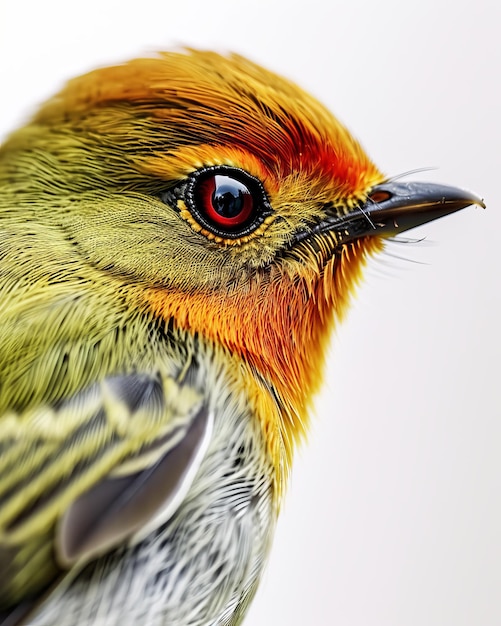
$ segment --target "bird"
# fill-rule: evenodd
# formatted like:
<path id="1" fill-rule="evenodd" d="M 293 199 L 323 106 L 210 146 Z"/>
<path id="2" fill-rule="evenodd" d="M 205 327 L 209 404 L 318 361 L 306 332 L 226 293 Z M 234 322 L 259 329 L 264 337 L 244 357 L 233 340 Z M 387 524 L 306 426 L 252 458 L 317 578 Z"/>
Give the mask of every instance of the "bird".
<path id="1" fill-rule="evenodd" d="M 330 335 L 343 318 L 362 276 L 367 259 L 383 250 L 387 238 L 483 201 L 471 192 L 436 183 L 403 181 L 384 176 L 341 122 L 299 86 L 238 55 L 188 49 L 161 53 L 98 69 L 70 81 L 0 145 L 0 624 L 47 626 L 141 624 L 149 626 L 233 626 L 241 623 L 258 587 L 288 484 L 294 452 L 307 435 L 313 399 L 321 385 Z"/>

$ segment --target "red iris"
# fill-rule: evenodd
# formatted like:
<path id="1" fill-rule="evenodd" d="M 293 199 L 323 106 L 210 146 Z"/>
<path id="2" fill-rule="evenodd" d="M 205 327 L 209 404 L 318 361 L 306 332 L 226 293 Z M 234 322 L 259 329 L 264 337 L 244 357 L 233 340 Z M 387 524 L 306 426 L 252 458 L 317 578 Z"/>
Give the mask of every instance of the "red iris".
<path id="1" fill-rule="evenodd" d="M 223 228 L 233 228 L 243 225 L 251 216 L 254 206 L 253 197 L 248 187 L 237 179 L 221 174 L 212 174 L 198 183 L 197 195 L 199 200 L 198 205 L 205 217 L 216 225 Z"/>

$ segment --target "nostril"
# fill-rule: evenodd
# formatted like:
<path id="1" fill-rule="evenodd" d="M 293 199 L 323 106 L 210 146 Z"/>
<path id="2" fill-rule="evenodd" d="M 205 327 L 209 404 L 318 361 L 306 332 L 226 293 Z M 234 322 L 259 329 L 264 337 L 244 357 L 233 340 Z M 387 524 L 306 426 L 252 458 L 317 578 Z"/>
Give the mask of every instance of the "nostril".
<path id="1" fill-rule="evenodd" d="M 369 193 L 369 199 L 376 204 L 384 202 L 392 198 L 392 194 L 390 192 L 378 189 L 371 193 Z"/>

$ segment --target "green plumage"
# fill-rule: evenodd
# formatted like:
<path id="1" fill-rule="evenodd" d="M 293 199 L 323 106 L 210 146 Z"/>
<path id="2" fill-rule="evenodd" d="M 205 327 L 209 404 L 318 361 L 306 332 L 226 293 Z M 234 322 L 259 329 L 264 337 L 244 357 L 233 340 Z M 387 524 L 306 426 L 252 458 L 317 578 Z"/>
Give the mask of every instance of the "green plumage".
<path id="1" fill-rule="evenodd" d="M 180 420 L 186 424 L 200 404 L 199 394 L 181 382 L 183 364 L 190 363 L 190 341 L 168 341 L 163 324 L 131 303 L 126 277 L 117 278 L 112 268 L 105 271 L 88 260 L 98 250 L 90 234 L 85 243 L 90 250 L 82 250 L 72 228 L 85 238 L 79 223 L 85 219 L 86 208 L 103 217 L 103 208 L 95 196 L 92 201 L 80 196 L 77 212 L 73 212 L 76 196 L 61 194 L 56 198 L 41 182 L 40 161 L 35 162 L 36 171 L 12 167 L 15 160 L 7 147 L 0 155 L 0 232 L 0 608 L 39 592 L 62 572 L 54 552 L 57 523 L 64 511 L 87 489 L 114 472 L 116 468 L 171 431 Z M 120 375 L 132 377 L 137 374 L 157 377 L 163 383 L 162 403 L 158 406 L 140 406 L 134 412 L 107 389 L 107 378 Z M 116 247 L 120 234 L 111 230 L 109 254 L 119 257 Z M 27 184 L 13 195 L 11 175 Z M 120 201 L 122 212 L 127 201 Z M 111 211 L 114 199 L 108 199 Z"/>

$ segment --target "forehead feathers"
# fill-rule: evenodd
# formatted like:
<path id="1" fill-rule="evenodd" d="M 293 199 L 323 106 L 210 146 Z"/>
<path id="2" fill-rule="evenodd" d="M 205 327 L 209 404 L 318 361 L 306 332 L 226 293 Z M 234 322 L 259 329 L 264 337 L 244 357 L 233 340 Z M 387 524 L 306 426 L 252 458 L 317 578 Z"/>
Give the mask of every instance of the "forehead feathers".
<path id="1" fill-rule="evenodd" d="M 364 190 L 376 170 L 357 143 L 340 123 L 318 102 L 292 83 L 239 56 L 223 56 L 211 52 L 190 51 L 185 53 L 164 53 L 152 58 L 138 59 L 118 66 L 99 69 L 69 82 L 65 89 L 39 112 L 36 121 L 50 123 L 61 117 L 65 122 L 73 118 L 92 127 L 98 135 L 121 139 L 126 150 L 135 145 L 139 153 L 144 148 L 143 161 L 155 170 L 155 157 L 165 158 L 176 153 L 176 167 L 186 169 L 225 162 L 245 168 L 245 158 L 254 158 L 264 170 L 263 177 L 282 178 L 296 172 L 317 172 L 321 178 L 328 180 L 345 196 L 356 195 L 358 190 Z M 179 152 L 185 154 L 185 160 L 179 158 Z"/>

